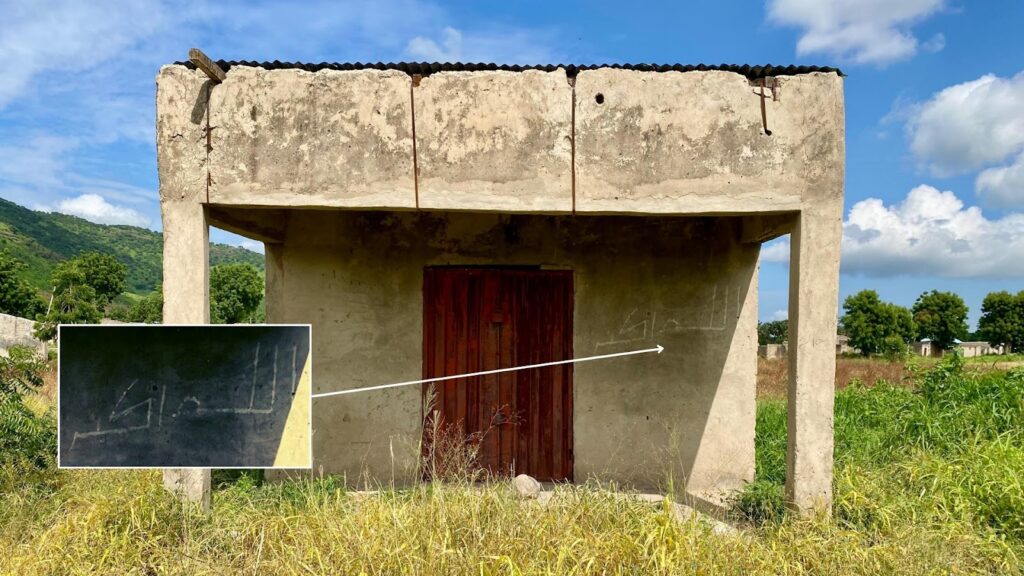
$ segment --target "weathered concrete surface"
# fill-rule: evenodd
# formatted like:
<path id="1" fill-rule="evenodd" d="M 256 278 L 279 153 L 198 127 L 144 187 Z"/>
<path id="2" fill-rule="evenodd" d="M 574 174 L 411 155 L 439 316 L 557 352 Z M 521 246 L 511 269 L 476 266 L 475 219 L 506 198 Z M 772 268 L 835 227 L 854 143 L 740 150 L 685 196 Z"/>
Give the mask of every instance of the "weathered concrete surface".
<path id="1" fill-rule="evenodd" d="M 46 343 L 38 340 L 34 334 L 34 321 L 16 316 L 0 313 L 0 355 L 7 355 L 9 348 L 17 346 L 32 348 L 41 356 L 45 357 L 47 352 Z"/>
<path id="2" fill-rule="evenodd" d="M 842 163 L 842 79 L 834 74 L 814 74 L 776 78 L 778 100 L 766 99 L 769 136 L 763 130 L 760 99 L 748 78 L 731 72 L 647 72 L 607 69 L 581 71 L 576 80 L 576 212 L 721 213 L 780 212 L 799 209 L 805 196 L 826 193 L 812 188 L 820 177 Z"/>
<path id="3" fill-rule="evenodd" d="M 572 92 L 563 69 L 552 72 L 532 71 L 447 72 L 427 76 L 413 91 L 416 116 L 416 150 L 420 207 L 437 209 L 572 212 Z"/>
<path id="4" fill-rule="evenodd" d="M 206 221 L 204 205 L 192 200 L 195 190 L 182 187 L 180 200 L 178 189 L 170 190 L 165 194 L 163 178 L 161 181 L 161 195 L 164 199 L 161 204 L 163 231 L 163 293 L 164 297 L 163 320 L 164 324 L 209 324 L 209 228 Z M 199 503 L 205 511 L 210 506 L 211 480 L 209 469 L 164 469 L 164 486 L 186 500 Z"/>
<path id="5" fill-rule="evenodd" d="M 789 505 L 802 512 L 818 511 L 827 514 L 831 512 L 833 465 L 834 383 L 839 264 L 842 235 L 842 198 L 837 201 L 824 202 L 799 216 L 791 238 L 789 313 L 789 363 L 786 498 Z M 836 185 L 842 186 L 842 175 L 840 171 Z"/>
<path id="6" fill-rule="evenodd" d="M 157 124 L 156 129 L 158 173 L 161 201 L 183 201 L 200 202 L 206 200 L 207 170 L 206 133 L 209 89 L 210 84 L 203 73 L 174 65 L 162 67 L 157 77 Z"/>
<path id="7" fill-rule="evenodd" d="M 594 476 L 643 488 L 665 488 L 671 480 L 695 493 L 722 492 L 752 479 L 756 354 L 756 246 L 739 243 L 740 219 L 654 219 L 598 217 L 576 218 L 463 213 L 434 214 L 292 211 L 285 242 L 268 250 L 268 320 L 314 324 L 315 393 L 417 379 L 422 369 L 422 270 L 428 265 L 544 265 L 575 270 L 575 355 L 581 356 L 665 345 L 665 353 L 577 365 L 574 376 L 575 479 L 580 482 Z M 351 483 L 360 483 L 364 473 L 374 482 L 414 482 L 421 425 L 421 391 L 417 386 L 314 400 L 314 470 L 345 474 Z"/>
<path id="8" fill-rule="evenodd" d="M 163 484 L 165 489 L 184 500 L 198 503 L 204 511 L 209 510 L 211 501 L 210 478 L 210 469 L 205 469 L 187 468 L 183 469 L 164 469 Z"/>
<path id="9" fill-rule="evenodd" d="M 415 207 L 413 165 L 411 77 L 399 71 L 337 71 L 269 70 L 241 66 L 232 68 L 223 83 L 214 87 L 211 94 L 210 202 L 260 206 L 295 205 L 334 207 Z"/>

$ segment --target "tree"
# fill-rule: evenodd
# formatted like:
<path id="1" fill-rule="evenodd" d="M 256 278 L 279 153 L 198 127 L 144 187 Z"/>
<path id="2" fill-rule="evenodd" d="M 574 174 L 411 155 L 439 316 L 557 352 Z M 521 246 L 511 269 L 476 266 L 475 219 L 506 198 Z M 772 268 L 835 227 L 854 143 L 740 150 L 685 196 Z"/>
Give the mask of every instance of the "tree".
<path id="1" fill-rule="evenodd" d="M 157 324 L 162 322 L 163 295 L 162 286 L 158 285 L 156 291 L 134 302 L 128 310 L 124 318 L 127 322 L 138 323 Z"/>
<path id="2" fill-rule="evenodd" d="M 879 353 L 896 354 L 901 346 L 905 347 L 914 336 L 914 322 L 910 312 L 905 308 L 891 303 L 883 302 L 874 290 L 864 290 L 846 298 L 843 305 L 844 313 L 841 319 L 842 328 L 850 338 L 849 344 L 866 356 Z"/>
<path id="3" fill-rule="evenodd" d="M 758 341 L 759 345 L 774 344 L 780 344 L 788 340 L 788 320 L 778 320 L 776 321 L 764 322 L 758 324 Z"/>
<path id="4" fill-rule="evenodd" d="M 24 264 L 5 252 L 0 252 L 0 313 L 9 314 L 26 318 L 34 318 L 36 314 L 40 312 L 43 304 L 29 284 L 25 281 L 21 275 L 25 268 Z"/>
<path id="5" fill-rule="evenodd" d="M 978 323 L 978 336 L 994 345 L 1009 344 L 1013 350 L 1024 350 L 1024 290 L 1015 295 L 1005 291 L 989 293 L 984 299 L 982 305 L 982 313 Z"/>
<path id="6" fill-rule="evenodd" d="M 929 338 L 944 350 L 952 347 L 955 340 L 962 340 L 966 338 L 968 333 L 967 319 L 968 309 L 961 297 L 951 292 L 941 292 L 934 290 L 921 295 L 912 307 L 914 323 L 917 327 L 917 335 L 919 339 Z"/>
<path id="7" fill-rule="evenodd" d="M 85 272 L 78 266 L 65 264 L 72 261 L 64 261 L 55 268 L 51 278 L 55 290 L 47 313 L 38 315 L 35 327 L 36 337 L 42 340 L 51 340 L 56 336 L 58 324 L 80 324 L 97 323 L 103 318 L 97 303 L 98 298 L 94 288 L 87 283 Z"/>
<path id="8" fill-rule="evenodd" d="M 248 264 L 229 264 L 212 267 L 210 272 L 211 322 L 216 323 L 232 324 L 252 321 L 263 296 L 263 279 L 256 268 Z"/>
<path id="9" fill-rule="evenodd" d="M 61 263 L 57 266 L 78 267 L 84 275 L 85 283 L 92 287 L 96 294 L 97 302 L 101 309 L 106 307 L 117 296 L 126 290 L 126 266 L 116 260 L 113 256 L 97 252 L 86 252 Z"/>

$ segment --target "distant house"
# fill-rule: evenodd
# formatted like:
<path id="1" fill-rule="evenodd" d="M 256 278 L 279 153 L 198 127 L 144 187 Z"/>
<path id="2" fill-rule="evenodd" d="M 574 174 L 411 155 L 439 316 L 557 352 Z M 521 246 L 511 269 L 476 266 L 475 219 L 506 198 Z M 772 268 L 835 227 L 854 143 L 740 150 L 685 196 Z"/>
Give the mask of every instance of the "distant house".
<path id="1" fill-rule="evenodd" d="M 987 342 L 980 341 L 964 342 L 957 340 L 954 345 L 963 352 L 963 357 L 976 357 L 988 355 L 1001 355 L 1005 353 L 1005 346 L 1001 345 L 994 346 Z"/>
<path id="2" fill-rule="evenodd" d="M 853 354 L 858 351 L 849 344 L 849 337 L 844 335 L 837 335 L 836 344 L 836 355 Z"/>
<path id="3" fill-rule="evenodd" d="M 979 341 L 965 342 L 958 340 L 954 340 L 954 348 L 961 350 L 964 357 L 968 358 L 989 355 L 1000 355 L 1009 353 L 1009 347 L 1004 345 L 993 345 L 988 342 Z M 930 339 L 926 338 L 912 344 L 913 352 L 918 355 L 928 357 L 926 356 L 942 357 L 946 351 L 942 349 Z"/>
<path id="4" fill-rule="evenodd" d="M 779 344 L 770 344 L 760 345 L 758 348 L 758 354 L 761 358 L 770 359 L 782 359 L 787 357 L 788 351 L 786 342 Z"/>
<path id="5" fill-rule="evenodd" d="M 936 345 L 935 345 L 931 339 L 925 338 L 917 342 L 912 343 L 911 347 L 914 354 L 925 357 L 935 356 L 940 358 L 942 355 L 942 350 Z"/>

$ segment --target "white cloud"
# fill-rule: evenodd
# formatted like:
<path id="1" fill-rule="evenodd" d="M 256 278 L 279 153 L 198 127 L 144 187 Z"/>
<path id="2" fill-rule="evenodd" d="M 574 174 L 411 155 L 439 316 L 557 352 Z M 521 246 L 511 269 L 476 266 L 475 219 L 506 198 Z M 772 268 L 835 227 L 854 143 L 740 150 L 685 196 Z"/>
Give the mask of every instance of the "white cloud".
<path id="1" fill-rule="evenodd" d="M 912 153 L 921 164 L 937 175 L 946 176 L 980 169 L 1000 163 L 1024 150 L 1024 71 L 1010 78 L 986 75 L 974 80 L 948 87 L 935 94 L 926 102 L 911 106 L 907 128 Z"/>
<path id="2" fill-rule="evenodd" d="M 215 59 L 305 61 L 368 61 L 404 59 L 412 50 L 429 50 L 432 41 L 443 56 L 502 61 L 546 60 L 558 38 L 553 32 L 490 27 L 457 30 L 444 28 L 453 18 L 449 10 L 434 0 L 310 0 L 302 9 L 316 18 L 296 17 L 295 6 L 279 2 L 180 0 L 96 1 L 50 0 L 37 7 L 37 3 L 0 0 L 0 111 L 0 197 L 24 204 L 57 207 L 65 203 L 91 217 L 134 223 L 145 221 L 159 227 L 158 198 L 150 183 L 155 172 L 154 76 L 162 64 L 184 59 L 188 46 L 200 46 Z M 115 210 L 93 204 L 78 206 L 81 197 L 99 197 Z M 439 29 L 442 35 L 434 40 L 418 36 Z"/>
<path id="3" fill-rule="evenodd" d="M 0 108 L 21 95 L 38 75 L 53 69 L 78 71 L 99 66 L 151 32 L 162 19 L 163 9 L 157 2 L 149 1 L 125 2 L 63 0 L 49 3 L 45 7 L 27 2 L 3 3 L 4 24 L 0 29 L 0 53 L 5 55 L 0 62 Z"/>
<path id="4" fill-rule="evenodd" d="M 462 51 L 462 33 L 453 28 L 447 27 L 442 30 L 440 42 L 423 36 L 417 36 L 410 40 L 405 50 L 414 58 L 432 62 L 457 61 L 463 58 Z"/>
<path id="5" fill-rule="evenodd" d="M 872 64 L 881 65 L 912 57 L 919 48 L 918 40 L 911 31 L 913 25 L 933 15 L 943 8 L 944 0 L 767 0 L 768 19 L 778 24 L 801 28 L 803 32 L 797 44 L 797 55 L 823 54 L 858 64 Z M 941 50 L 945 43 L 944 35 L 936 35 L 926 42 L 924 48 L 931 51 Z"/>
<path id="6" fill-rule="evenodd" d="M 0 143 L 0 182 L 11 184 L 44 187 L 51 187 L 60 185 L 65 167 L 64 157 L 77 146 L 77 141 L 73 139 L 43 134 L 38 134 L 24 138 L 22 142 Z"/>
<path id="7" fill-rule="evenodd" d="M 1024 207 L 1024 152 L 1011 165 L 987 169 L 981 172 L 976 179 L 976 190 L 981 199 L 989 205 L 1002 208 L 1017 208 Z"/>
<path id="8" fill-rule="evenodd" d="M 45 207 L 39 207 L 42 211 L 58 212 L 75 216 L 100 224 L 112 224 L 145 227 L 149 225 L 150 221 L 146 216 L 132 209 L 114 205 L 108 202 L 101 196 L 97 194 L 84 194 L 76 197 L 59 201 L 52 209 Z"/>
<path id="9" fill-rule="evenodd" d="M 761 248 L 760 259 L 763 262 L 788 263 L 790 256 L 790 245 L 789 236 L 787 235 L 765 243 Z"/>
<path id="10" fill-rule="evenodd" d="M 932 186 L 922 185 L 913 189 L 902 202 L 887 207 L 882 200 L 873 198 L 855 203 L 843 225 L 842 271 L 846 273 L 880 277 L 906 275 L 957 278 L 1023 278 L 1024 271 L 1024 214 L 1013 213 L 994 220 L 986 218 L 978 207 L 966 207 L 952 191 L 940 191 Z"/>
<path id="11" fill-rule="evenodd" d="M 263 254 L 265 250 L 265 246 L 263 242 L 261 242 L 249 239 L 244 239 L 239 245 L 241 247 L 251 251 Z"/>
<path id="12" fill-rule="evenodd" d="M 786 320 L 788 319 L 788 309 L 779 309 L 774 312 L 771 316 L 771 320 L 775 321 Z"/>
<path id="13" fill-rule="evenodd" d="M 931 53 L 936 53 L 944 49 L 946 44 L 946 40 L 945 35 L 941 33 L 937 33 L 925 42 L 921 46 L 924 51 Z"/>
<path id="14" fill-rule="evenodd" d="M 554 56 L 550 47 L 552 43 L 551 35 L 543 31 L 533 30 L 484 30 L 473 33 L 466 33 L 451 27 L 443 27 L 439 38 L 416 36 L 407 43 L 405 51 L 413 59 L 435 62 L 455 61 L 529 64 L 548 63 L 558 59 Z"/>

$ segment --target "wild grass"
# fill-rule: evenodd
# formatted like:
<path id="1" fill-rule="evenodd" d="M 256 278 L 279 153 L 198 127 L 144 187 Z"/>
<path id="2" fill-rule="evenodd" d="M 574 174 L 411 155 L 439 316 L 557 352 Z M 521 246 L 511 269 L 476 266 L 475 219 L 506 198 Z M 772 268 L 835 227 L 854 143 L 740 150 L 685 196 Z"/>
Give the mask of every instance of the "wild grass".
<path id="1" fill-rule="evenodd" d="M 759 402 L 757 434 L 757 480 L 744 495 L 738 508 L 748 514 L 741 533 L 717 534 L 699 520 L 679 521 L 669 503 L 656 505 L 624 497 L 597 483 L 558 487 L 548 504 L 520 498 L 507 481 L 458 478 L 369 493 L 350 492 L 342 479 L 329 477 L 265 484 L 258 473 L 235 474 L 218 483 L 208 515 L 165 494 L 158 471 L 64 471 L 51 468 L 0 467 L 0 574 L 688 574 L 1021 574 L 1020 556 L 1024 545 L 1024 404 L 1024 372 L 974 374 L 949 361 L 917 376 L 917 385 L 850 385 L 837 396 L 835 501 L 832 518 L 799 519 L 785 512 L 780 501 L 785 474 L 785 404 L 777 398 Z"/>
<path id="2" fill-rule="evenodd" d="M 871 387 L 856 383 L 837 392 L 835 414 L 834 524 L 861 534 L 886 534 L 900 526 L 911 526 L 935 534 L 956 534 L 979 547 L 982 543 L 1004 545 L 1016 571 L 1024 540 L 1024 370 L 980 373 L 964 370 L 964 361 L 955 355 L 919 375 L 915 388 L 879 383 Z M 754 524 L 785 522 L 781 488 L 785 482 L 786 406 L 781 399 L 765 399 L 758 404 L 756 480 L 737 500 L 737 509 Z"/>

